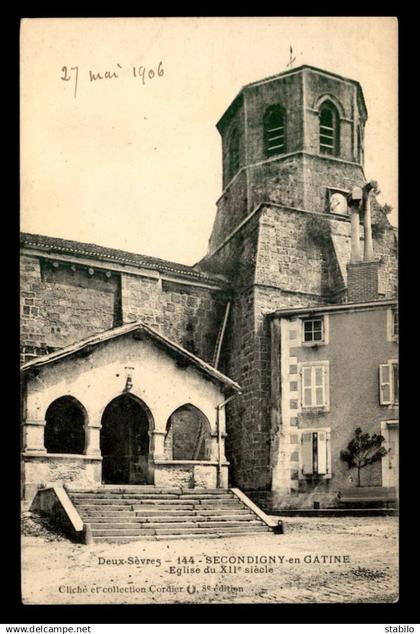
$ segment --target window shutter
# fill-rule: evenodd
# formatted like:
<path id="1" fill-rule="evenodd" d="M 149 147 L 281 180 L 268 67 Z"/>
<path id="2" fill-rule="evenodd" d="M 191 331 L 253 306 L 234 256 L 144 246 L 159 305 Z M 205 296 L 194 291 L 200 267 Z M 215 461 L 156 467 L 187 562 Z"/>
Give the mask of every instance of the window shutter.
<path id="1" fill-rule="evenodd" d="M 323 405 L 326 407 L 330 406 L 329 405 L 329 369 L 326 365 L 323 368 Z"/>
<path id="2" fill-rule="evenodd" d="M 312 401 L 312 367 L 302 367 L 302 403 L 303 407 L 311 407 L 315 404 Z"/>
<path id="3" fill-rule="evenodd" d="M 380 398 L 380 404 L 384 405 L 388 405 L 392 403 L 392 368 L 391 364 L 380 364 L 379 368 Z"/>
<path id="4" fill-rule="evenodd" d="M 399 365 L 396 363 L 392 365 L 392 400 L 395 405 L 399 402 Z"/>
<path id="5" fill-rule="evenodd" d="M 303 475 L 313 474 L 313 436 L 312 432 L 303 432 L 301 438 L 301 450 L 302 470 Z"/>
<path id="6" fill-rule="evenodd" d="M 318 474 L 326 474 L 328 471 L 327 467 L 328 463 L 327 458 L 327 434 L 323 431 L 319 431 L 318 434 Z"/>
<path id="7" fill-rule="evenodd" d="M 321 407 L 324 405 L 325 398 L 324 381 L 324 370 L 323 366 L 313 366 L 314 377 L 314 381 L 313 385 L 314 391 L 314 405 Z"/>

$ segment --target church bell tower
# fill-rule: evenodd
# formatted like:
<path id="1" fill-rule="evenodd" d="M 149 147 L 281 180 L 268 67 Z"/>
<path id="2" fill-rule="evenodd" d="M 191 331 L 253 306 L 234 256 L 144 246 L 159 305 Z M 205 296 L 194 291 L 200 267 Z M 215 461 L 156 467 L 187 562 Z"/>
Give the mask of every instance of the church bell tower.
<path id="1" fill-rule="evenodd" d="M 348 214 L 346 199 L 353 186 L 362 186 L 366 183 L 363 171 L 364 153 L 364 129 L 367 118 L 367 112 L 362 90 L 359 82 L 306 65 L 244 86 L 216 125 L 222 139 L 223 173 L 223 192 L 217 204 L 218 210 L 209 246 L 209 254 L 262 202 L 279 204 L 286 207 L 322 213 Z"/>

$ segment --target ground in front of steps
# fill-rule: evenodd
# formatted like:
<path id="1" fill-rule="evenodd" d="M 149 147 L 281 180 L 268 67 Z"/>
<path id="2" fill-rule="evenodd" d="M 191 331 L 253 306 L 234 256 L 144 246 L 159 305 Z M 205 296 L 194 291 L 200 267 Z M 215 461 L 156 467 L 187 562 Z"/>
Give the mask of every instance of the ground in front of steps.
<path id="1" fill-rule="evenodd" d="M 214 539 L 204 538 L 174 541 L 148 542 L 137 541 L 121 544 L 94 544 L 89 546 L 74 544 L 45 530 L 27 530 L 22 540 L 22 595 L 24 604 L 131 604 L 184 603 L 387 603 L 398 599 L 398 517 L 305 518 L 292 517 L 284 519 L 285 535 L 275 535 L 271 533 Z M 276 558 L 276 563 L 262 563 L 272 557 Z M 245 563 L 238 563 L 238 557 L 245 557 Z M 254 563 L 258 556 L 261 563 Z"/>

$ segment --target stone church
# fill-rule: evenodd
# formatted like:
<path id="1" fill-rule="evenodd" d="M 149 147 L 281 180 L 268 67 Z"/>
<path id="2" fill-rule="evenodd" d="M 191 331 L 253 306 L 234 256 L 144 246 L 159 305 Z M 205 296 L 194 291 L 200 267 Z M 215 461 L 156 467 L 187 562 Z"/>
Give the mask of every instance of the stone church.
<path id="1" fill-rule="evenodd" d="M 92 244 L 33 234 L 21 234 L 22 480 L 24 498 L 32 499 L 38 489 L 55 482 L 84 487 L 103 484 L 173 486 L 204 489 L 237 487 L 266 510 L 337 505 L 337 492 L 354 481 L 355 475 L 339 457 L 358 427 L 384 436 L 388 452 L 382 460 L 363 470 L 362 485 L 389 487 L 398 485 L 398 390 L 397 233 L 376 199 L 377 183 L 367 182 L 364 172 L 364 131 L 368 116 L 362 88 L 357 81 L 306 65 L 243 86 L 216 125 L 222 142 L 223 184 L 207 254 L 194 267 Z"/>

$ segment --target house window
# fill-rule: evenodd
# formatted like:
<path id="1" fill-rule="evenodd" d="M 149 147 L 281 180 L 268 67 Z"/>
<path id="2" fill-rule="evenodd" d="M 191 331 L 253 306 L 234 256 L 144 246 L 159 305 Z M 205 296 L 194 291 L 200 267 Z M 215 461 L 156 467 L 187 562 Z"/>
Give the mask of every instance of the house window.
<path id="1" fill-rule="evenodd" d="M 301 433 L 301 471 L 303 476 L 331 476 L 331 462 L 330 439 L 330 431 L 325 429 L 319 429 L 315 430 L 303 430 Z"/>
<path id="2" fill-rule="evenodd" d="M 399 337 L 399 314 L 397 306 L 395 306 L 386 310 L 386 329 L 387 341 L 393 342 L 397 342 Z"/>
<path id="3" fill-rule="evenodd" d="M 322 106 L 319 113 L 320 125 L 320 152 L 325 154 L 338 155 L 339 151 L 339 117 L 336 107 L 330 102 L 325 102 Z"/>
<path id="4" fill-rule="evenodd" d="M 322 317 L 317 319 L 305 319 L 303 322 L 303 342 L 306 343 L 324 342 L 324 326 Z"/>
<path id="5" fill-rule="evenodd" d="M 269 107 L 265 112 L 264 117 L 264 146 L 265 156 L 268 157 L 284 153 L 286 149 L 285 111 L 282 106 L 277 104 Z"/>
<path id="6" fill-rule="evenodd" d="M 380 405 L 396 405 L 399 401 L 399 366 L 397 361 L 391 361 L 386 364 L 382 364 L 379 366 L 380 398 Z"/>
<path id="7" fill-rule="evenodd" d="M 301 367 L 301 399 L 302 409 L 325 408 L 329 407 L 329 381 L 328 362 L 324 362 L 319 364 L 303 364 Z"/>

